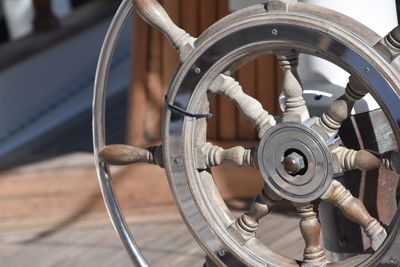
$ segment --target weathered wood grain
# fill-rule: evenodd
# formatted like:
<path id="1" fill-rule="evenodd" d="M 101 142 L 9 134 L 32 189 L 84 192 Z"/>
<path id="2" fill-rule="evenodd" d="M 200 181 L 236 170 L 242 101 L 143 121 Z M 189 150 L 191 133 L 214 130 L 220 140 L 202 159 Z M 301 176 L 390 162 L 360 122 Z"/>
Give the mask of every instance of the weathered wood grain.
<path id="1" fill-rule="evenodd" d="M 179 56 L 177 52 L 167 39 L 163 37 L 162 42 L 162 79 L 164 87 L 164 93 L 169 85 L 171 79 L 179 61 Z M 162 2 L 163 6 L 170 17 L 175 24 L 180 25 L 179 10 L 179 0 L 164 0 Z"/>
<path id="2" fill-rule="evenodd" d="M 164 98 L 165 92 L 163 87 L 162 74 L 161 62 L 162 56 L 161 46 L 162 40 L 162 33 L 151 27 L 149 39 L 149 44 L 148 67 L 146 81 L 147 85 L 146 96 L 147 100 L 147 104 L 145 126 L 145 133 L 147 138 L 151 140 L 160 140 L 161 125 L 161 121 Z"/>
<path id="3" fill-rule="evenodd" d="M 136 16 L 134 20 L 135 25 L 133 33 L 133 44 L 132 53 L 135 55 L 132 59 L 131 78 L 131 83 L 129 91 L 128 108 L 128 143 L 137 146 L 143 143 L 144 133 L 144 125 L 146 117 L 147 104 L 146 89 L 146 73 L 148 44 L 149 28 L 145 22 L 140 17 Z"/>
<path id="4" fill-rule="evenodd" d="M 243 89 L 245 93 L 255 98 L 256 98 L 257 90 L 256 85 L 257 87 L 256 80 L 256 67 L 257 69 L 256 61 L 251 61 L 245 65 L 240 68 L 237 73 L 238 80 Z M 239 114 L 238 119 L 238 135 L 240 140 L 254 140 L 256 137 L 256 130 L 254 126 L 241 114 Z"/>
<path id="5" fill-rule="evenodd" d="M 105 212 L 100 212 L 93 219 L 82 218 L 69 225 L 61 227 L 49 223 L 43 224 L 41 228 L 2 232 L 0 234 L 0 256 L 2 265 L 12 267 L 21 266 L 62 267 L 85 266 L 90 267 L 107 266 L 131 266 L 129 259 L 119 239 L 115 233 L 109 221 Z M 176 267 L 203 266 L 205 254 L 194 240 L 179 215 L 175 207 L 171 206 L 162 206 L 158 207 L 127 211 L 128 223 L 134 234 L 137 242 L 151 266 L 170 266 Z M 273 250 L 283 255 L 299 258 L 304 247 L 298 228 L 298 218 L 291 213 L 285 206 L 281 206 L 262 221 L 257 237 Z M 244 211 L 234 209 L 233 213 L 237 216 Z"/>

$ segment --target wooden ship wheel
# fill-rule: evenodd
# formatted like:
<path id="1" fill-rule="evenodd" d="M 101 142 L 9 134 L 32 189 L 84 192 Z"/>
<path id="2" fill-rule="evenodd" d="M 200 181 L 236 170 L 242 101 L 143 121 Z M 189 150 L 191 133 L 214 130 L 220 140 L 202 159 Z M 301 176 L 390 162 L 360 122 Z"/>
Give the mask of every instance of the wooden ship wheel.
<path id="1" fill-rule="evenodd" d="M 288 1 L 269 1 L 236 12 L 218 21 L 197 38 L 192 37 L 173 23 L 164 10 L 155 0 L 124 0 L 107 33 L 99 61 L 95 85 L 93 112 L 94 151 L 98 173 L 105 202 L 114 225 L 135 266 L 148 266 L 125 222 L 114 192 L 109 165 L 122 165 L 145 162 L 165 168 L 173 196 L 184 220 L 196 240 L 208 255 L 210 266 L 395 266 L 400 250 L 400 215 L 398 210 L 389 224 L 384 225 L 369 213 L 363 203 L 350 192 L 337 178 L 353 170 L 367 171 L 382 168 L 399 173 L 400 165 L 398 149 L 381 152 L 364 149 L 356 150 L 346 147 L 341 137 L 341 125 L 350 117 L 354 104 L 370 92 L 384 113 L 396 144 L 400 143 L 400 28 L 396 28 L 383 38 L 358 22 L 337 12 L 313 5 Z M 162 32 L 179 53 L 180 61 L 165 98 L 162 127 L 162 145 L 146 148 L 108 144 L 104 133 L 107 80 L 112 57 L 121 29 L 132 11 L 137 12 L 145 21 Z M 330 61 L 351 74 L 344 94 L 332 103 L 327 112 L 317 117 L 311 116 L 303 97 L 302 83 L 297 71 L 299 54 L 307 54 Z M 233 75 L 239 67 L 266 54 L 275 54 L 283 71 L 282 92 L 284 98 L 282 116 L 273 116 L 254 98 L 246 94 Z M 258 133 L 259 143 L 252 148 L 238 147 L 224 149 L 209 142 L 207 136 L 207 121 L 211 117 L 210 100 L 217 94 L 231 100 L 243 116 L 253 124 Z M 321 227 L 318 212 L 318 204 L 328 202 L 336 206 L 345 217 L 359 225 L 369 238 L 369 248 L 362 253 L 340 260 L 332 260 L 326 254 L 321 237 Z M 283 256 L 256 237 L 260 219 L 267 217 L 273 206 L 283 200 L 289 201 L 297 209 L 300 230 L 305 243 L 302 261 Z M 224 164 L 248 165 L 258 169 L 264 180 L 264 186 L 247 211 L 237 218 L 223 201 L 210 168 Z"/>

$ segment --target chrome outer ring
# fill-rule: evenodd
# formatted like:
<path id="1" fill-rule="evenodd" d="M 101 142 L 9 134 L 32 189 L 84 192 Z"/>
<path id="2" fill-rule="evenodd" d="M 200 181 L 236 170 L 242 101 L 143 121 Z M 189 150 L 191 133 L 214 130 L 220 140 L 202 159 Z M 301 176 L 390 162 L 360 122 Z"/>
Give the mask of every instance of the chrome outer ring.
<path id="1" fill-rule="evenodd" d="M 106 102 L 109 71 L 116 46 L 121 33 L 129 17 L 133 10 L 133 5 L 131 0 L 124 0 L 121 4 L 111 23 L 105 38 L 98 61 L 94 86 L 93 109 L 93 144 L 95 160 L 95 164 L 104 201 L 115 230 L 120 238 L 128 254 L 135 266 L 142 267 L 147 267 L 148 265 L 145 259 L 139 249 L 126 223 L 118 202 L 113 186 L 112 178 L 107 165 L 101 162 L 98 157 L 99 150 L 106 144 L 105 129 L 105 108 Z"/>

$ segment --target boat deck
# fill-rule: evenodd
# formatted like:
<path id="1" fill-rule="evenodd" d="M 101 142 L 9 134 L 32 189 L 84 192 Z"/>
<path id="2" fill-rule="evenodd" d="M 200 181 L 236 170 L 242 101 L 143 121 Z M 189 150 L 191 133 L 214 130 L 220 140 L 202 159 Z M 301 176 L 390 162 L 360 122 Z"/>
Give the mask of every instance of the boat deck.
<path id="1" fill-rule="evenodd" d="M 105 210 L 94 168 L 92 154 L 76 154 L 26 166 L 0 173 L 0 266 L 13 267 L 27 266 L 36 267 L 70 267 L 83 266 L 87 267 L 132 266 L 130 260 L 114 230 Z M 172 266 L 177 267 L 202 266 L 205 255 L 184 224 L 174 204 L 162 169 L 147 165 L 136 165 L 130 172 L 124 168 L 114 170 L 116 190 L 123 210 L 137 242 L 151 266 Z M 257 236 L 274 251 L 300 259 L 304 246 L 298 225 L 298 220 L 295 209 L 286 204 L 275 207 L 273 212 L 263 219 Z M 226 203 L 234 215 L 239 217 L 248 207 L 249 201 L 233 199 Z M 258 192 L 259 188 L 255 185 L 253 191 Z"/>
<path id="2" fill-rule="evenodd" d="M 81 219 L 65 227 L 62 226 L 36 229 L 0 233 L 0 255 L 2 266 L 14 267 L 18 266 L 63 267 L 83 266 L 88 267 L 131 266 L 129 259 L 105 214 L 103 213 L 91 218 Z M 151 266 L 172 266 L 176 267 L 201 266 L 204 262 L 204 252 L 194 240 L 182 221 L 174 207 L 157 207 L 145 211 L 148 215 L 132 215 L 128 215 L 128 221 L 145 256 Z M 298 221 L 295 216 L 277 213 L 273 213 L 264 221 L 259 232 L 259 238 L 269 244 L 270 248 L 283 254 L 290 254 L 300 258 L 303 244 L 297 225 Z"/>

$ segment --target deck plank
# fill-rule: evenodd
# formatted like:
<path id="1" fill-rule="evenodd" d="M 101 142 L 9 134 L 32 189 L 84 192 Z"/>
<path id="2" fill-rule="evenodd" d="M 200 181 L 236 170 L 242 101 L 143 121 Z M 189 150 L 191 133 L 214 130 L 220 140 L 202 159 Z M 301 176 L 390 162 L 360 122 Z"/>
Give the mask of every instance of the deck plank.
<path id="1" fill-rule="evenodd" d="M 0 197 L 0 266 L 14 267 L 25 266 L 39 267 L 106 266 L 131 266 L 128 256 L 113 229 L 109 220 L 102 201 L 92 161 L 92 155 L 76 154 L 0 173 L 0 187 L 3 193 Z M 192 237 L 182 220 L 176 208 L 172 203 L 172 199 L 163 170 L 152 166 L 138 164 L 131 169 L 121 168 L 112 168 L 113 176 L 124 213 L 138 243 L 151 266 L 201 266 L 204 261 L 204 253 Z M 304 247 L 298 228 L 298 220 L 295 210 L 282 205 L 263 220 L 258 233 L 258 238 L 274 251 L 284 255 L 291 255 L 298 258 Z M 259 193 L 263 181 L 254 169 L 229 167 L 213 169 L 219 190 L 236 217 L 240 216 L 250 204 L 240 199 L 249 199 Z M 224 143 L 222 147 L 231 147 L 236 144 Z M 252 147 L 251 143 L 241 145 Z"/>
<path id="2" fill-rule="evenodd" d="M 10 232 L 4 232 L 0 234 L 0 261 L 10 267 L 18 266 L 63 267 L 84 266 L 91 267 L 112 266 L 116 267 L 131 266 L 129 259 L 120 241 L 116 235 L 110 223 L 106 220 L 93 220 L 88 223 L 78 221 L 68 226 L 46 234 L 46 227 L 39 229 L 21 230 Z M 172 206 L 168 208 L 163 207 L 153 208 L 151 213 L 141 212 L 141 215 L 128 211 L 128 223 L 133 231 L 137 241 L 150 265 L 158 267 L 165 266 L 183 267 L 192 266 L 202 266 L 205 254 L 192 237 L 175 208 Z M 273 250 L 284 255 L 292 255 L 299 257 L 303 248 L 303 243 L 297 227 L 298 219 L 290 212 L 284 214 L 280 208 L 278 213 L 271 213 L 261 224 L 258 237 Z M 244 211 L 235 211 L 236 215 L 240 215 Z"/>

